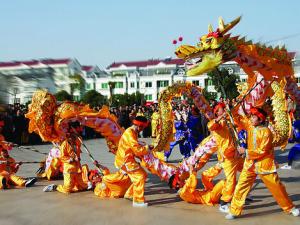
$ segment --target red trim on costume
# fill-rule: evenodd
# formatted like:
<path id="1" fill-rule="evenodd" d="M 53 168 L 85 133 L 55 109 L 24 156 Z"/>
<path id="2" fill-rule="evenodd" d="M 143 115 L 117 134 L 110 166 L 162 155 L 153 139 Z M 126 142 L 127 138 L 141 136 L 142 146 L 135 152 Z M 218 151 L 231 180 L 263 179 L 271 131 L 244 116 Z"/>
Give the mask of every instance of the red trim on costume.
<path id="1" fill-rule="evenodd" d="M 263 121 L 267 118 L 260 112 L 259 112 L 257 108 L 254 107 L 250 109 L 250 113 L 257 116 Z"/>
<path id="2" fill-rule="evenodd" d="M 176 188 L 176 186 L 179 180 L 179 174 L 175 174 L 174 181 L 173 179 L 172 186 L 174 188 Z"/>
<path id="3" fill-rule="evenodd" d="M 140 121 L 134 119 L 133 122 L 134 125 L 146 127 L 148 126 L 148 122 L 144 122 Z"/>
<path id="4" fill-rule="evenodd" d="M 222 102 L 218 103 L 214 108 L 214 114 L 216 114 L 216 112 L 217 112 L 219 108 L 225 108 L 226 107 L 224 103 Z"/>

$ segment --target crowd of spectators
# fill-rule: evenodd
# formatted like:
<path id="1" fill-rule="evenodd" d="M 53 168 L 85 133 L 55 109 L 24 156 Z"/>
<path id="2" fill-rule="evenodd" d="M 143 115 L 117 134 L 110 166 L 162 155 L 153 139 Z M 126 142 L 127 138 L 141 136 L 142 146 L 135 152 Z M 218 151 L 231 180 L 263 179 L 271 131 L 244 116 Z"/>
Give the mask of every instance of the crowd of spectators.
<path id="1" fill-rule="evenodd" d="M 19 145 L 30 144 L 38 144 L 42 142 L 39 136 L 35 133 L 29 134 L 28 131 L 28 119 L 25 118 L 25 114 L 27 113 L 27 108 L 25 105 L 15 104 L 13 105 L 7 105 L 0 113 L 0 120 L 4 121 L 3 134 L 5 136 L 6 140 L 15 143 Z M 129 106 L 111 107 L 110 112 L 116 116 L 121 127 L 128 128 L 132 124 L 132 120 L 137 116 L 145 116 L 150 122 L 153 113 L 158 110 L 158 104 L 153 104 L 148 106 L 143 106 L 135 105 Z M 189 104 L 184 104 L 180 101 L 172 103 L 173 112 L 175 119 L 179 119 L 179 116 L 186 124 L 194 106 L 195 105 Z M 204 137 L 208 135 L 207 125 L 207 120 L 203 115 L 199 114 L 199 131 Z M 83 137 L 88 139 L 91 138 L 99 137 L 100 135 L 96 133 L 91 128 L 85 127 L 83 133 Z M 149 126 L 141 133 L 141 137 L 154 137 L 151 131 L 152 127 Z M 235 104 L 235 100 L 226 100 L 229 105 L 231 106 Z M 213 107 L 218 101 L 212 100 L 211 99 L 210 104 Z M 219 101 L 225 101 L 221 97 Z M 97 110 L 101 108 L 96 108 Z"/>

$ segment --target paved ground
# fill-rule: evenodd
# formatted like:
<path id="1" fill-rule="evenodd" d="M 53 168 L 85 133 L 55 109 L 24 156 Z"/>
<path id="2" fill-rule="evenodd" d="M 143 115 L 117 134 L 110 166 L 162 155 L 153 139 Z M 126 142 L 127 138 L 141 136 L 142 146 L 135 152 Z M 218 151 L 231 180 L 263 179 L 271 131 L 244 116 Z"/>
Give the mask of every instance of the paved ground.
<path id="1" fill-rule="evenodd" d="M 231 221 L 226 221 L 223 214 L 219 213 L 217 207 L 189 204 L 180 200 L 174 191 L 169 190 L 167 184 L 161 181 L 155 176 L 149 174 L 146 189 L 146 198 L 150 205 L 148 208 L 137 209 L 132 207 L 130 201 L 123 199 L 99 199 L 91 192 L 83 192 L 66 195 L 55 192 L 51 193 L 43 193 L 42 188 L 51 182 L 45 181 L 40 181 L 33 187 L 26 189 L 13 189 L 0 191 L 0 225 L 20 224 L 38 224 L 57 224 L 61 225 L 68 224 L 72 225 L 83 224 L 87 225 L 92 224 L 128 224 L 132 225 L 137 224 L 162 224 L 166 225 L 171 224 L 236 224 L 236 223 L 265 225 L 274 224 L 299 224 L 300 218 L 295 218 L 289 215 L 283 213 L 261 181 L 257 180 L 258 184 L 253 192 L 254 202 L 246 206 L 243 216 L 239 220 Z M 295 204 L 300 208 L 300 170 L 293 169 L 288 171 L 279 170 L 279 174 L 289 193 Z M 106 150 L 108 149 L 103 139 L 85 141 L 85 143 L 94 155 L 103 165 L 107 166 L 114 171 L 113 166 L 114 156 Z M 14 149 L 11 154 L 16 160 L 40 160 L 43 156 L 29 151 Z M 18 174 L 26 177 L 32 176 L 38 167 L 38 165 L 23 165 Z M 277 159 L 281 165 L 286 161 L 287 152 L 283 153 L 276 151 Z M 44 152 L 49 152 L 50 145 L 33 146 Z M 178 151 L 174 151 L 174 153 L 171 157 L 172 162 L 177 162 L 180 158 Z M 205 168 L 215 163 L 217 159 L 213 158 Z M 83 163 L 88 161 L 85 153 L 83 156 Z M 53 183 L 60 183 L 63 181 L 56 181 Z"/>

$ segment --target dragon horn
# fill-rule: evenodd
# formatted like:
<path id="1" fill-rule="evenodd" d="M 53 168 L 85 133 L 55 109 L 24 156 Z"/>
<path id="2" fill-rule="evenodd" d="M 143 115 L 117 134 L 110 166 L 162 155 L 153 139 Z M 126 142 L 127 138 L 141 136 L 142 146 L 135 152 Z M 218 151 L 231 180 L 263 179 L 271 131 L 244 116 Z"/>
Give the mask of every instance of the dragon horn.
<path id="1" fill-rule="evenodd" d="M 241 18 L 241 16 L 240 16 L 231 22 L 225 25 L 224 26 L 224 22 L 222 18 L 219 18 L 219 29 L 221 34 L 223 35 L 231 29 L 238 23 L 239 23 L 239 22 Z"/>
<path id="2" fill-rule="evenodd" d="M 208 31 L 209 33 L 213 32 L 213 28 L 211 24 L 209 24 L 208 27 Z"/>
<path id="3" fill-rule="evenodd" d="M 222 31 L 224 30 L 224 21 L 222 17 L 219 17 L 219 30 Z"/>

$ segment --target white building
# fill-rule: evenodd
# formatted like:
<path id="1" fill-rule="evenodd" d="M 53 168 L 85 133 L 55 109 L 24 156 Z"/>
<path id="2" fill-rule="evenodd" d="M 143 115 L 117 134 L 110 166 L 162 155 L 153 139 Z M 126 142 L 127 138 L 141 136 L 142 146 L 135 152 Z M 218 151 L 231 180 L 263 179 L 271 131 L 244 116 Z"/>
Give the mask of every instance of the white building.
<path id="1" fill-rule="evenodd" d="M 142 61 L 116 62 L 113 63 L 107 67 L 107 72 L 109 75 L 96 78 L 96 90 L 102 94 L 109 97 L 109 91 L 108 82 L 115 82 L 115 87 L 112 94 L 122 94 L 126 93 L 131 94 L 138 91 L 143 94 L 144 94 L 146 101 L 157 101 L 158 95 L 163 89 L 177 81 L 189 81 L 200 87 L 206 88 L 210 92 L 215 92 L 215 89 L 208 77 L 206 73 L 200 76 L 191 76 L 193 77 L 186 76 L 184 61 L 180 59 L 174 59 L 168 58 L 166 59 L 154 59 Z M 239 66 L 236 62 L 232 61 L 220 65 L 220 67 L 228 70 L 230 74 L 236 74 L 240 76 L 240 80 L 244 82 L 247 80 L 247 75 Z M 295 74 L 299 87 L 300 85 L 300 59 L 294 59 L 293 64 L 294 64 Z"/>
<path id="2" fill-rule="evenodd" d="M 47 59 L 24 61 L 0 62 L 0 93 L 3 97 L 4 102 L 9 103 L 21 103 L 23 104 L 31 100 L 32 95 L 35 90 L 41 88 L 46 89 L 52 93 L 55 93 L 61 90 L 64 90 L 70 93 L 72 92 L 70 84 L 75 82 L 73 76 L 77 74 L 81 75 L 81 66 L 76 59 L 65 58 L 67 59 Z M 81 94 L 75 91 L 74 96 Z"/>

